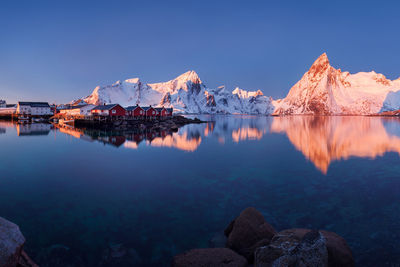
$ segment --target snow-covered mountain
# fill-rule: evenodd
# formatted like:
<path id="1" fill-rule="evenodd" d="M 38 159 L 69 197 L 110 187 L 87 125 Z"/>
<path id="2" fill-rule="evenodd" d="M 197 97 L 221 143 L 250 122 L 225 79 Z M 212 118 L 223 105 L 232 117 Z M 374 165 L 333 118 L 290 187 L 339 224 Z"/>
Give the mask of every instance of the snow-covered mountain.
<path id="1" fill-rule="evenodd" d="M 168 82 L 156 83 L 144 83 L 138 78 L 130 79 L 123 81 L 118 81 L 112 85 L 96 87 L 91 95 L 82 100 L 90 104 L 117 103 L 126 106 L 139 104 L 146 105 L 173 107 L 176 112 L 185 113 L 206 113 L 213 114 L 217 113 L 262 114 L 287 115 L 294 114 L 347 115 L 363 115 L 374 114 L 386 111 L 400 110 L 400 78 L 396 80 L 389 80 L 382 74 L 378 74 L 373 71 L 353 74 L 336 69 L 330 65 L 327 55 L 323 53 L 314 63 L 309 70 L 290 90 L 287 97 L 273 101 L 270 97 L 265 97 L 261 91 L 248 91 L 238 88 L 232 91 L 226 90 L 224 86 L 212 89 L 206 87 L 194 71 L 189 71 Z"/>
<path id="2" fill-rule="evenodd" d="M 227 91 L 224 86 L 213 89 L 208 89 L 194 71 L 189 71 L 168 82 L 156 83 L 144 83 L 138 78 L 130 79 L 123 81 L 118 81 L 111 85 L 101 87 L 97 86 L 91 94 L 83 100 L 89 104 L 118 103 L 124 106 L 135 105 L 137 104 L 158 106 L 173 107 L 176 112 L 187 113 L 226 113 L 257 114 L 271 114 L 274 109 L 272 105 L 272 99 L 263 95 L 261 91 L 250 92 L 237 88 L 232 92 Z"/>
<path id="3" fill-rule="evenodd" d="M 363 72 L 352 74 L 333 68 L 330 64 L 327 55 L 324 53 L 314 62 L 309 71 L 305 73 L 301 80 L 294 85 L 290 90 L 285 99 L 274 101 L 275 110 L 273 114 L 277 115 L 300 114 L 317 114 L 330 115 L 349 114 L 358 115 L 375 114 L 384 111 L 400 109 L 400 78 L 394 81 L 387 79 L 384 75 L 373 72 Z"/>

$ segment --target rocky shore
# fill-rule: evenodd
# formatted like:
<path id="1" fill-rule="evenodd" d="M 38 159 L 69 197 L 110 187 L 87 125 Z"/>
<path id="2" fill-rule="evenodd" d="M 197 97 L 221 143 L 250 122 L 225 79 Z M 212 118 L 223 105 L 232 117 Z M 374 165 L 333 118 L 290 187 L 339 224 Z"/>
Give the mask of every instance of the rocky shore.
<path id="1" fill-rule="evenodd" d="M 133 130 L 137 129 L 141 130 L 160 131 L 164 130 L 169 131 L 177 131 L 179 127 L 189 124 L 205 123 L 206 122 L 196 118 L 192 119 L 184 117 L 185 116 L 176 115 L 168 119 L 160 120 L 128 120 L 102 121 L 101 122 L 94 120 L 83 120 L 79 119 L 75 120 L 75 127 L 81 127 L 97 129 L 116 130 L 116 131 Z"/>
<path id="2" fill-rule="evenodd" d="M 266 221 L 261 213 L 254 208 L 250 207 L 241 212 L 241 214 L 228 225 L 224 232 L 225 240 L 225 247 L 219 247 L 198 249 L 194 249 L 174 257 L 171 265 L 174 267 L 198 267 L 202 266 L 215 267 L 219 266 L 236 267 L 254 266 L 255 267 L 269 267 L 276 266 L 283 267 L 287 266 L 344 267 L 351 267 L 355 265 L 351 250 L 344 239 L 335 233 L 322 230 L 315 230 L 298 228 L 285 230 L 278 232 Z"/>
<path id="3" fill-rule="evenodd" d="M 17 225 L 4 219 L 0 217 L 0 267 L 38 267 L 28 256 L 23 249 L 25 243 L 25 239 Z"/>

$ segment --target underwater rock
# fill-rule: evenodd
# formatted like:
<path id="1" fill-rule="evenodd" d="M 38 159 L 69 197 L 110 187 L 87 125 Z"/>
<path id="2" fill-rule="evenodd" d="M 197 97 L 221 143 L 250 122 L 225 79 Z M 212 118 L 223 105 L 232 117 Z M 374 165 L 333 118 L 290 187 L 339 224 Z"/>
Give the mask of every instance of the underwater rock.
<path id="1" fill-rule="evenodd" d="M 41 267 L 51 267 L 55 266 L 60 267 L 73 267 L 71 266 L 77 267 L 86 266 L 82 258 L 77 253 L 73 251 L 68 247 L 64 245 L 60 244 L 56 244 L 48 247 L 44 249 L 39 253 L 38 258 L 38 262 Z"/>
<path id="2" fill-rule="evenodd" d="M 265 220 L 262 214 L 253 207 L 249 207 L 242 211 L 240 215 L 232 222 L 228 226 L 225 230 L 225 234 L 228 238 L 226 245 L 229 248 L 244 256 L 249 262 L 253 262 L 254 258 L 254 253 L 258 242 L 263 241 L 259 246 L 268 244 L 276 232 L 274 228 L 269 224 Z"/>
<path id="3" fill-rule="evenodd" d="M 226 248 L 207 248 L 205 249 L 194 249 L 174 257 L 172 263 L 172 267 L 205 267 L 203 266 L 212 267 L 244 267 L 248 264 L 247 260 L 230 249 Z"/>
<path id="4" fill-rule="evenodd" d="M 120 244 L 115 244 L 113 243 L 108 246 L 108 248 L 104 250 L 102 258 L 100 264 L 99 262 L 99 266 L 105 267 L 106 266 L 118 266 L 122 267 L 127 266 L 136 266 L 140 265 L 141 261 L 140 257 L 136 250 L 132 248 L 128 248 L 124 246 L 126 245 Z"/>
<path id="5" fill-rule="evenodd" d="M 310 231 L 305 234 L 301 240 L 298 240 L 296 236 L 279 235 L 276 239 L 275 236 L 268 246 L 258 248 L 255 253 L 255 267 L 284 266 L 310 266 L 321 267 L 328 266 L 328 253 L 326 244 L 326 240 L 319 231 Z"/>
<path id="6" fill-rule="evenodd" d="M 25 242 L 25 239 L 17 225 L 5 219 L 0 217 L 0 266 L 5 267 L 12 267 L 17 266 L 21 256 L 23 246 Z"/>

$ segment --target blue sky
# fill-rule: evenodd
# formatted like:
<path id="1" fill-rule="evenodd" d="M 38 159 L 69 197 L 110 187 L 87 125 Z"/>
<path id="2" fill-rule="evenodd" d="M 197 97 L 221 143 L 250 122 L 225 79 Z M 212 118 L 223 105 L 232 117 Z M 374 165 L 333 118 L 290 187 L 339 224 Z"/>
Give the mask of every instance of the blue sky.
<path id="1" fill-rule="evenodd" d="M 0 8 L 0 97 L 12 102 L 19 100 L 43 100 L 60 103 L 88 95 L 96 85 L 106 85 L 122 79 L 138 77 L 147 82 L 167 81 L 189 70 L 195 70 L 208 88 L 225 84 L 230 90 L 237 86 L 250 90 L 260 89 L 266 94 L 276 98 L 285 96 L 290 88 L 303 74 L 320 54 L 326 51 L 333 66 L 352 72 L 375 70 L 394 80 L 400 76 L 399 30 L 400 20 L 400 3 L 394 1 L 209 1 L 2 1 Z"/>

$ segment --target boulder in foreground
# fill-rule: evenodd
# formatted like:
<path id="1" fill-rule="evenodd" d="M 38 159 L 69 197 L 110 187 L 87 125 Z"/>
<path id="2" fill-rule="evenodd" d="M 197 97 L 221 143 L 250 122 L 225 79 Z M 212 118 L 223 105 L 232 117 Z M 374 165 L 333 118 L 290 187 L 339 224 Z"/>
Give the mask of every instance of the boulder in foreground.
<path id="1" fill-rule="evenodd" d="M 322 266 L 337 267 L 341 266 L 346 267 L 353 267 L 355 263 L 350 249 L 344 239 L 338 235 L 334 233 L 326 231 L 314 231 L 307 229 L 290 229 L 282 231 L 276 234 L 269 245 L 257 249 L 255 255 L 255 266 L 261 267 L 266 266 L 271 266 L 274 264 L 279 264 L 276 266 L 287 266 L 285 265 L 278 265 L 284 260 L 288 260 L 297 264 L 302 262 L 304 263 L 302 254 L 304 250 L 304 245 L 314 242 L 314 247 L 320 246 L 321 251 L 316 250 L 312 250 L 306 255 L 313 255 L 314 259 L 320 258 L 321 262 L 317 265 L 311 264 L 319 262 L 315 260 L 309 262 L 304 266 Z M 324 253 L 319 253 L 323 251 L 322 246 L 326 247 L 327 255 Z M 321 265 L 325 260 L 325 256 L 327 256 L 327 264 Z M 318 234 L 322 238 L 317 238 Z"/>
<path id="2" fill-rule="evenodd" d="M 269 224 L 265 220 L 262 214 L 253 207 L 249 207 L 242 211 L 240 215 L 233 221 L 229 225 L 225 230 L 225 234 L 228 238 L 226 246 L 230 248 L 246 258 L 249 262 L 253 262 L 254 258 L 254 253 L 257 247 L 268 245 L 270 241 L 276 232 L 274 228 Z"/>
<path id="3" fill-rule="evenodd" d="M 24 243 L 25 243 L 25 239 L 17 225 L 6 220 L 0 217 L 0 267 L 13 267 L 17 266 L 20 260 L 21 255 Z"/>

